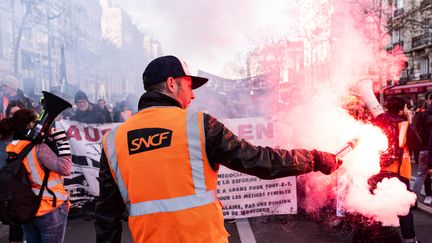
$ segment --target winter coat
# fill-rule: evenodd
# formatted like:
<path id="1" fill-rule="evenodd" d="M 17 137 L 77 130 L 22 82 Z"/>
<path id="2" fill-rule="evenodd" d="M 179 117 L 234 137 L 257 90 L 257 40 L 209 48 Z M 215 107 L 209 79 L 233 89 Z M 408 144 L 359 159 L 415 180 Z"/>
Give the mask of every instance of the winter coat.
<path id="1" fill-rule="evenodd" d="M 105 122 L 106 123 L 111 123 L 113 122 L 112 119 L 110 111 L 105 107 L 103 108 L 105 109 L 100 109 L 98 106 L 97 110 L 104 116 Z"/>
<path id="2" fill-rule="evenodd" d="M 75 114 L 70 118 L 70 120 L 91 124 L 98 124 L 107 123 L 110 121 L 107 121 L 103 114 L 99 112 L 96 108 L 94 104 L 90 103 L 89 104 L 89 109 L 85 111 L 76 110 Z"/>

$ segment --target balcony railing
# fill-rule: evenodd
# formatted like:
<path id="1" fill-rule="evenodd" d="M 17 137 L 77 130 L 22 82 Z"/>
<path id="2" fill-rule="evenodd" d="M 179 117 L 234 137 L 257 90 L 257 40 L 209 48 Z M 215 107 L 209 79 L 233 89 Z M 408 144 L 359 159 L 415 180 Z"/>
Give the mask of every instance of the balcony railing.
<path id="1" fill-rule="evenodd" d="M 428 73 L 424 74 L 420 74 L 420 80 L 426 80 L 431 78 L 431 73 Z"/>
<path id="2" fill-rule="evenodd" d="M 432 45 L 432 35 L 428 33 L 429 34 L 423 34 L 419 36 L 413 37 L 412 40 L 412 48 L 414 48 L 422 46 L 427 46 Z"/>
<path id="3" fill-rule="evenodd" d="M 409 78 L 407 77 L 400 77 L 399 82 L 400 85 L 402 85 L 406 84 L 409 80 Z"/>
<path id="4" fill-rule="evenodd" d="M 402 85 L 406 84 L 409 80 L 410 81 L 414 80 L 414 76 L 413 71 L 412 69 L 405 69 L 401 71 L 401 77 L 399 79 L 399 84 Z"/>

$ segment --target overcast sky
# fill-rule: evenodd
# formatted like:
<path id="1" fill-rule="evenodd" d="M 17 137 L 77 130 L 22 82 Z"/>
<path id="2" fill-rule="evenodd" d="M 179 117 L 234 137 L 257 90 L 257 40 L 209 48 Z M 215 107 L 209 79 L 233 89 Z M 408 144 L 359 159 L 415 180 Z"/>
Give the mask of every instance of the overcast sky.
<path id="1" fill-rule="evenodd" d="M 164 54 L 172 54 L 184 59 L 188 64 L 193 72 L 199 69 L 219 75 L 227 77 L 234 75 L 227 70 L 227 65 L 243 62 L 246 51 L 250 50 L 252 45 L 259 43 L 264 39 L 269 37 L 276 38 L 293 34 L 292 24 L 294 20 L 293 16 L 298 12 L 290 0 L 274 0 L 270 1 L 256 0 L 221 0 L 213 1 L 191 0 L 116 0 L 118 4 L 128 12 L 141 30 L 160 41 Z"/>

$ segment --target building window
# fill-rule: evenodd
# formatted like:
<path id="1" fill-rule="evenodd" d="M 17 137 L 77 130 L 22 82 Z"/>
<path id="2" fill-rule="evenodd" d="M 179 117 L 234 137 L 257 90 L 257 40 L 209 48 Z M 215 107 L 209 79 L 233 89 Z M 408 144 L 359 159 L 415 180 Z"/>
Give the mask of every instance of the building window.
<path id="1" fill-rule="evenodd" d="M 422 26 L 425 34 L 432 34 L 432 19 L 424 19 L 422 22 Z"/>
<path id="2" fill-rule="evenodd" d="M 392 33 L 392 44 L 403 42 L 403 37 L 402 30 L 394 30 Z"/>
<path id="3" fill-rule="evenodd" d="M 422 58 L 420 62 L 420 72 L 421 76 L 423 74 L 429 74 L 429 58 L 427 57 L 423 58 Z"/>
<path id="4" fill-rule="evenodd" d="M 30 53 L 23 51 L 21 52 L 22 56 L 21 54 L 22 62 L 22 68 L 25 69 L 29 69 L 33 68 L 32 55 Z"/>

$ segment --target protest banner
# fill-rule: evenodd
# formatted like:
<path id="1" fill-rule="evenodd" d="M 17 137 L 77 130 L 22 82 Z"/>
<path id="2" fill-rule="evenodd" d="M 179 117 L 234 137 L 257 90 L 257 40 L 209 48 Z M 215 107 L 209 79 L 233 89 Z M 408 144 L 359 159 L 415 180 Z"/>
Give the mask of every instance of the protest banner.
<path id="1" fill-rule="evenodd" d="M 293 214 L 297 213 L 296 182 L 295 176 L 272 180 L 264 180 L 235 171 L 229 169 L 225 167 L 221 167 L 218 176 L 218 187 L 217 191 L 218 197 L 223 206 L 223 214 L 226 219 L 251 217 L 278 214 Z M 239 119 L 226 119 L 222 121 L 228 128 L 240 137 L 256 145 L 276 147 L 286 147 L 276 143 L 284 140 L 277 131 L 277 126 L 276 122 L 265 118 L 243 118 Z"/>
<path id="2" fill-rule="evenodd" d="M 100 165 L 100 158 L 102 150 L 102 139 L 104 134 L 113 128 L 119 123 L 93 124 L 80 123 L 76 121 L 64 120 L 56 121 L 56 128 L 65 130 L 70 142 L 73 163 L 71 175 L 64 178 L 65 189 L 67 190 L 70 196 L 71 207 L 70 210 L 70 215 L 79 215 L 84 214 L 88 211 L 94 211 L 94 207 L 96 198 L 99 194 L 99 186 L 98 177 Z"/>
<path id="3" fill-rule="evenodd" d="M 218 197 L 223 205 L 223 213 L 225 218 L 238 218 L 278 214 L 295 214 L 297 210 L 296 185 L 295 177 L 291 177 L 273 180 L 264 180 L 234 171 L 222 166 L 219 171 L 218 186 Z M 102 147 L 101 143 L 103 135 L 114 128 L 119 123 L 97 124 L 88 124 L 67 120 L 56 121 L 56 127 L 65 130 L 70 141 L 73 163 L 71 176 L 65 177 L 65 188 L 70 193 L 71 209 L 71 215 L 80 215 L 88 211 L 93 211 L 96 198 L 99 194 L 99 188 L 98 177 Z M 278 146 L 276 137 L 275 122 L 264 118 L 245 118 L 243 119 L 227 119 L 222 122 L 236 134 L 256 145 Z"/>

